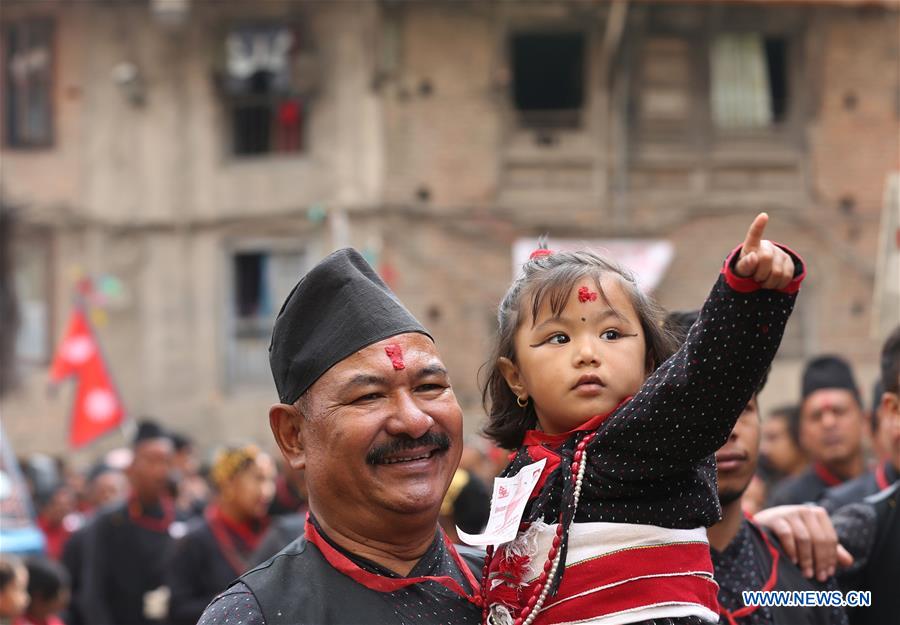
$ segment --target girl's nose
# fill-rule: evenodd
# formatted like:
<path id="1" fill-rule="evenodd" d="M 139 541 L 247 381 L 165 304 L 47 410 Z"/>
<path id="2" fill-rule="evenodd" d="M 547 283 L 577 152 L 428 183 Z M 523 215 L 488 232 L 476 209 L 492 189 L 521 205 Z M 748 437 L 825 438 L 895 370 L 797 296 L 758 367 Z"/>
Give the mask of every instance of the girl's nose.
<path id="1" fill-rule="evenodd" d="M 576 353 L 576 366 L 586 366 L 584 365 L 596 366 L 600 364 L 596 342 L 588 338 L 581 340 Z"/>

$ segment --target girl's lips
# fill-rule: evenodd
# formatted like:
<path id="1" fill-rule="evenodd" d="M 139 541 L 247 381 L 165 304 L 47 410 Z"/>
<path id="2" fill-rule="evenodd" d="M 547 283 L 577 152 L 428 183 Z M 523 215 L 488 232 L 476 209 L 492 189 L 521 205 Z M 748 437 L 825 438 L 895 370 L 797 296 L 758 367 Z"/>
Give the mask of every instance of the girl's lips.
<path id="1" fill-rule="evenodd" d="M 591 397 L 599 395 L 603 392 L 604 387 L 600 384 L 588 383 L 577 385 L 574 389 L 575 393 L 580 396 L 586 396 Z"/>
<path id="2" fill-rule="evenodd" d="M 593 386 L 604 387 L 605 385 L 599 376 L 592 374 L 587 374 L 580 377 L 577 382 L 573 387 L 573 389 L 577 389 L 583 386 Z"/>

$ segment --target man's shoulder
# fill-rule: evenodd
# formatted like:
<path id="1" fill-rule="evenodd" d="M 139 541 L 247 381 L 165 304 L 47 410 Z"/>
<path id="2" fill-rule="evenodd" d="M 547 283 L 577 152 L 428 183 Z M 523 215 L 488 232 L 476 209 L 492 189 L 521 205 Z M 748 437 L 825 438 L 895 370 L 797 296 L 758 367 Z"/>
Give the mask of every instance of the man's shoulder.
<path id="1" fill-rule="evenodd" d="M 88 532 L 101 533 L 115 527 L 122 526 L 129 521 L 127 503 L 120 502 L 109 505 L 98 510 L 89 522 L 85 526 Z"/>
<path id="2" fill-rule="evenodd" d="M 265 620 L 255 596 L 246 585 L 238 581 L 213 599 L 206 608 L 198 621 L 198 625 L 222 625 L 226 623 L 241 623 L 245 625 L 265 625 Z"/>
<path id="3" fill-rule="evenodd" d="M 308 580 L 310 575 L 314 575 L 315 565 L 314 559 L 310 554 L 305 536 L 301 536 L 288 544 L 276 554 L 243 574 L 239 580 L 251 589 L 261 589 L 275 581 L 286 578 L 282 573 L 290 567 L 297 574 L 302 573 L 304 579 Z"/>
<path id="4" fill-rule="evenodd" d="M 802 473 L 784 480 L 773 489 L 769 504 L 771 506 L 779 505 L 798 504 L 816 500 L 820 497 L 822 488 L 821 481 L 810 468 Z"/>
<path id="5" fill-rule="evenodd" d="M 873 472 L 867 472 L 857 478 L 830 488 L 826 492 L 822 500 L 822 504 L 831 512 L 851 503 L 856 503 L 862 501 L 867 497 L 876 493 L 879 491 L 878 485 Z"/>

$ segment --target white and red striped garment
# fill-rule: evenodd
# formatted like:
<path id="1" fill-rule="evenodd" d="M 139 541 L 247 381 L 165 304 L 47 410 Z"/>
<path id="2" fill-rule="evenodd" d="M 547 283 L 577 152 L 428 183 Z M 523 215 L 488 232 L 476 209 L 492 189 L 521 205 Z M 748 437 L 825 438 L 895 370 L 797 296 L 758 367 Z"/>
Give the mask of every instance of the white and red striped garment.
<path id="1" fill-rule="evenodd" d="M 638 524 L 600 522 L 572 523 L 569 534 L 565 571 L 557 593 L 546 602 L 535 621 L 535 625 L 565 624 L 616 625 L 650 620 L 655 618 L 696 616 L 713 623 L 718 622 L 717 584 L 713 579 L 713 570 L 705 528 L 674 529 Z M 528 597 L 533 583 L 541 573 L 556 531 L 556 524 L 539 527 L 537 534 L 536 549 L 524 574 L 525 587 L 521 595 Z"/>

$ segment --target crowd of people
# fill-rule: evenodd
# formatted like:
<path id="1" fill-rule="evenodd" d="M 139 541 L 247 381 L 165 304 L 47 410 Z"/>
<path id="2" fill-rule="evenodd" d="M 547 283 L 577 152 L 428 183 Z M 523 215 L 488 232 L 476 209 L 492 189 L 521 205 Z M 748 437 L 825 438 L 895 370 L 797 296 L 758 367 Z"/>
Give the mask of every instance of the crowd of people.
<path id="1" fill-rule="evenodd" d="M 201 463 L 191 440 L 150 420 L 141 421 L 130 449 L 115 449 L 84 473 L 44 457 L 22 459 L 46 542 L 46 556 L 0 559 L 0 618 L 17 625 L 412 623 L 492 623 L 502 625 L 580 621 L 595 623 L 819 623 L 864 625 L 897 622 L 900 555 L 900 399 L 900 326 L 878 353 L 880 380 L 866 403 L 847 360 L 832 354 L 806 362 L 797 405 L 762 407 L 757 400 L 805 272 L 801 257 L 762 238 L 766 219 L 757 217 L 742 245 L 729 258 L 702 309 L 663 317 L 624 269 L 594 254 L 536 251 L 500 306 L 498 339 L 485 392 L 488 419 L 485 434 L 462 443 L 462 415 L 432 338 L 353 249 L 336 252 L 311 271 L 291 293 L 276 321 L 270 357 L 280 401 L 268 413 L 280 458 L 251 443 L 223 448 Z M 537 466 L 511 541 L 484 539 L 487 551 L 462 545 L 459 536 L 478 535 L 489 522 L 493 478 L 513 476 Z M 872 591 L 871 607 L 745 605 L 746 590 Z"/>

